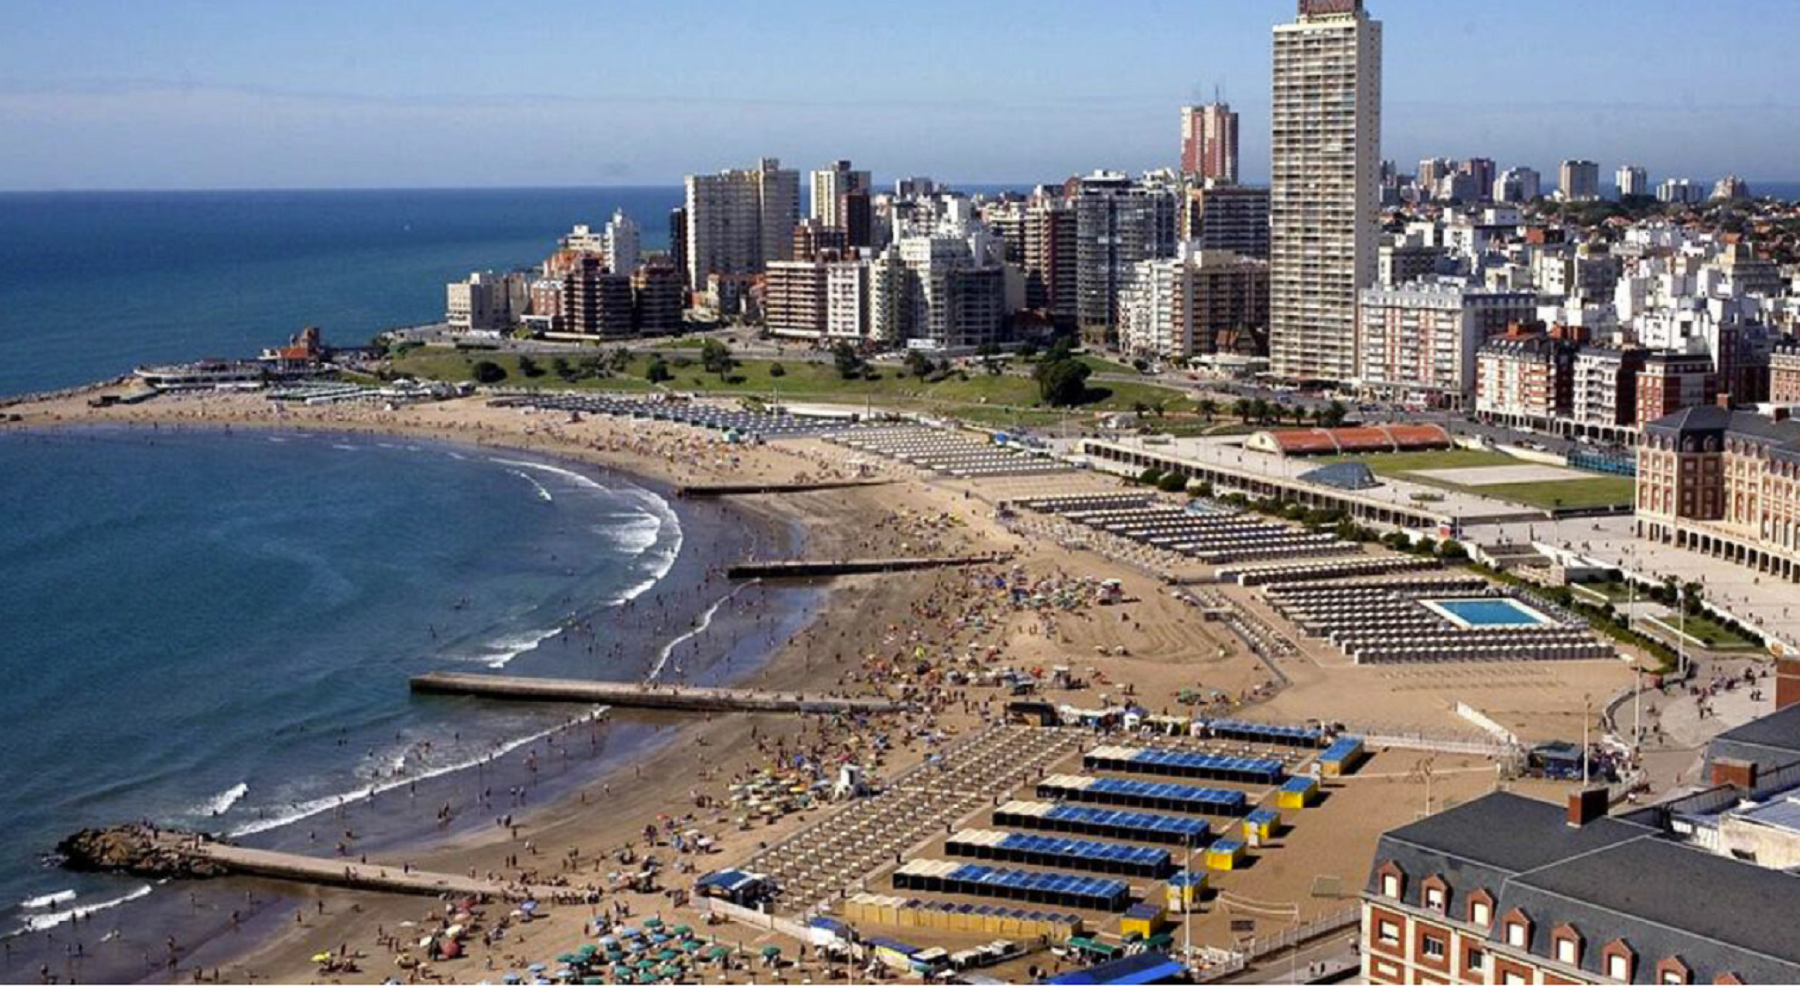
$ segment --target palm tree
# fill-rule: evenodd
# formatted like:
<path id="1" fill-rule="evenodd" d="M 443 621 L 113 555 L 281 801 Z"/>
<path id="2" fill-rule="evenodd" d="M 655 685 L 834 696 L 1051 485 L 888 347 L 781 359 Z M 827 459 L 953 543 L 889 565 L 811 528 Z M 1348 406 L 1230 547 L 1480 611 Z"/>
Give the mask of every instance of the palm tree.
<path id="1" fill-rule="evenodd" d="M 1198 409 L 1209 425 L 1213 422 L 1215 415 L 1218 410 L 1218 402 L 1210 397 L 1200 399 L 1197 403 Z"/>
<path id="2" fill-rule="evenodd" d="M 1241 397 L 1233 401 L 1231 408 L 1233 415 L 1238 417 L 1245 425 L 1249 424 L 1253 411 L 1253 402 Z"/>

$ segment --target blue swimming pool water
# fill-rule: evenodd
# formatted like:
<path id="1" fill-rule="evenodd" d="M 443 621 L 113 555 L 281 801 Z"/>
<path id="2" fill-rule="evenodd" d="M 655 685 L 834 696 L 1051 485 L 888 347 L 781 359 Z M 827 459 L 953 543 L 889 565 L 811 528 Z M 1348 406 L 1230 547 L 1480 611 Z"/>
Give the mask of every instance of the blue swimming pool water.
<path id="1" fill-rule="evenodd" d="M 1539 616 L 1511 599 L 1467 599 L 1463 600 L 1433 600 L 1435 605 L 1473 626 L 1504 626 L 1535 625 L 1545 621 Z"/>

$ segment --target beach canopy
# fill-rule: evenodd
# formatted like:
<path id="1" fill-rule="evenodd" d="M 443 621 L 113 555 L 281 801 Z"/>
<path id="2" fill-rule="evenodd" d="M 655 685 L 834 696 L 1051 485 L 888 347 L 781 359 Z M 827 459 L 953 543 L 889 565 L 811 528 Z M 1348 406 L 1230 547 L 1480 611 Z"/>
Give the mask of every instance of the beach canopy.
<path id="1" fill-rule="evenodd" d="M 673 933 L 679 936 L 684 936 L 692 934 L 692 927 L 686 924 L 681 924 L 675 926 L 671 929 Z"/>
<path id="2" fill-rule="evenodd" d="M 711 959 L 721 959 L 729 955 L 731 950 L 727 946 L 719 945 L 714 945 L 707 954 Z"/>
<path id="3" fill-rule="evenodd" d="M 773 957 L 781 954 L 781 947 L 773 945 L 767 945 L 761 950 L 761 954 L 765 957 Z"/>
<path id="4" fill-rule="evenodd" d="M 664 922 L 659 918 L 654 916 L 645 920 L 643 923 L 647 928 L 657 928 L 662 926 Z"/>

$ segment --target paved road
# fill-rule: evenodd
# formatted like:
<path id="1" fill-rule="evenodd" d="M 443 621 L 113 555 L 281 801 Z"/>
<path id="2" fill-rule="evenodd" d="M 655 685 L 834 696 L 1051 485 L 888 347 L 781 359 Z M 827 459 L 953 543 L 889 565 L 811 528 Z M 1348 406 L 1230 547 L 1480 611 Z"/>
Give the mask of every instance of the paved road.
<path id="1" fill-rule="evenodd" d="M 1226 981 L 1235 983 L 1330 983 L 1346 981 L 1360 971 L 1360 959 L 1354 951 L 1355 934 L 1341 931 L 1302 946 L 1297 953 L 1281 953 L 1265 958 L 1243 973 Z"/>

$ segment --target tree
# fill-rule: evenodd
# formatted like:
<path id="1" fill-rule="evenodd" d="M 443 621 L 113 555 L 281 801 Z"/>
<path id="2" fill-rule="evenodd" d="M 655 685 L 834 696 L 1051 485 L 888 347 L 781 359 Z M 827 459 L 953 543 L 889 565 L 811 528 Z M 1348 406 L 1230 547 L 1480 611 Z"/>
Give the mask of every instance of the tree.
<path id="1" fill-rule="evenodd" d="M 1161 471 L 1154 467 L 1147 467 L 1138 476 L 1138 482 L 1147 486 L 1154 486 L 1158 484 L 1162 476 Z"/>
<path id="2" fill-rule="evenodd" d="M 1200 399 L 1197 404 L 1198 409 L 1205 419 L 1208 424 L 1212 423 L 1219 408 L 1218 402 L 1210 397 Z"/>
<path id="3" fill-rule="evenodd" d="M 1348 409 L 1341 401 L 1333 399 L 1326 407 L 1321 409 L 1319 415 L 1319 422 L 1326 427 L 1335 428 L 1343 425 L 1348 416 Z"/>
<path id="4" fill-rule="evenodd" d="M 932 364 L 930 358 L 920 350 L 913 349 L 907 352 L 904 362 L 908 372 L 912 375 L 922 380 L 929 376 L 932 371 Z"/>
<path id="5" fill-rule="evenodd" d="M 645 371 L 646 379 L 653 383 L 663 383 L 673 379 L 673 375 L 668 365 L 661 356 L 655 356 L 650 362 Z"/>
<path id="6" fill-rule="evenodd" d="M 1249 403 L 1249 418 L 1260 424 L 1267 422 L 1270 414 L 1270 404 L 1266 399 L 1259 397 L 1252 399 Z"/>
<path id="7" fill-rule="evenodd" d="M 702 367 L 706 370 L 722 378 L 737 365 L 728 346 L 716 339 L 706 339 L 702 345 L 700 354 Z"/>
<path id="8" fill-rule="evenodd" d="M 478 383 L 491 385 L 505 379 L 508 372 L 498 364 L 490 360 L 482 360 L 473 364 L 471 371 L 473 377 Z"/>
<path id="9" fill-rule="evenodd" d="M 1157 482 L 1157 486 L 1162 492 L 1175 493 L 1183 492 L 1187 485 L 1187 477 L 1172 471 L 1162 475 Z"/>
<path id="10" fill-rule="evenodd" d="M 1052 406 L 1071 406 L 1081 403 L 1086 396 L 1086 382 L 1092 371 L 1087 365 L 1072 358 L 1041 362 L 1034 372 L 1041 400 Z"/>
<path id="11" fill-rule="evenodd" d="M 622 373 L 627 370 L 632 359 L 632 353 L 626 346 L 620 345 L 611 350 L 607 357 L 607 368 L 616 373 Z"/>
<path id="12" fill-rule="evenodd" d="M 577 377 L 577 372 L 565 357 L 557 356 L 552 359 L 552 372 L 566 382 L 573 382 Z"/>
<path id="13" fill-rule="evenodd" d="M 1452 562 L 1460 562 L 1468 559 L 1469 554 L 1464 545 L 1453 539 L 1446 539 L 1438 548 L 1438 556 L 1445 561 Z"/>
<path id="14" fill-rule="evenodd" d="M 773 378 L 778 378 L 786 375 L 785 367 L 779 362 L 772 362 L 768 369 L 769 376 Z"/>
<path id="15" fill-rule="evenodd" d="M 1240 397 L 1233 401 L 1231 407 L 1232 414 L 1240 419 L 1243 424 L 1249 425 L 1254 406 L 1251 401 Z"/>
<path id="16" fill-rule="evenodd" d="M 1140 419 L 1148 417 L 1150 410 L 1149 406 L 1142 399 L 1134 402 L 1132 410 L 1134 415 Z"/>
<path id="17" fill-rule="evenodd" d="M 534 378 L 542 376 L 545 372 L 542 367 L 538 365 L 536 361 L 526 354 L 518 357 L 518 364 L 521 374 L 528 378 Z"/>
<path id="18" fill-rule="evenodd" d="M 833 348 L 834 362 L 841 379 L 848 380 L 855 379 L 863 374 L 865 367 L 865 362 L 853 345 L 846 341 L 841 341 Z"/>

